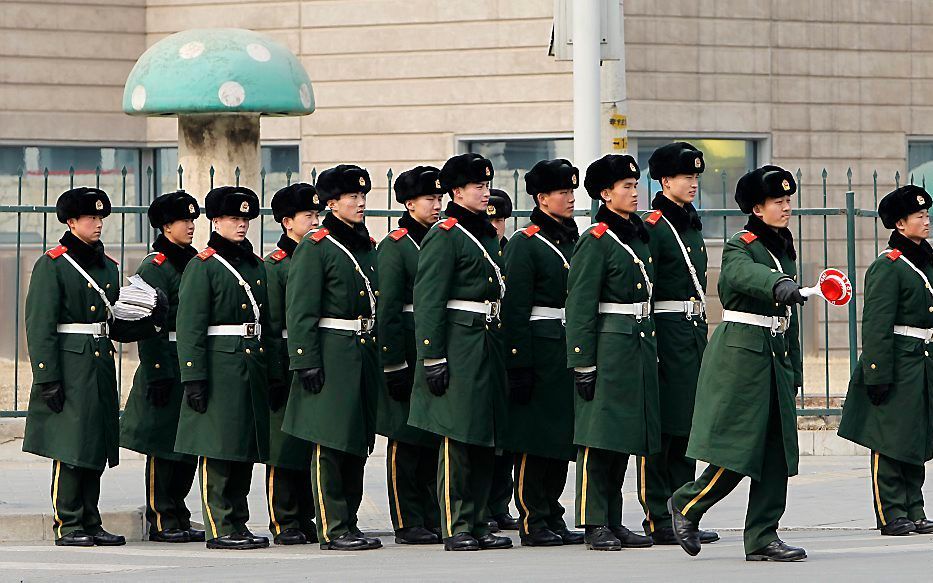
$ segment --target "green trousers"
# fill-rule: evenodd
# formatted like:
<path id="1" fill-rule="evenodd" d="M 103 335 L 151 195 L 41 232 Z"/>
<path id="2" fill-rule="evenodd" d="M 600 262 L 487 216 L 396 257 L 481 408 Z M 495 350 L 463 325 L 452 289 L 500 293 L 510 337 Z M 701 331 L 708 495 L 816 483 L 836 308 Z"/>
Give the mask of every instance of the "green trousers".
<path id="1" fill-rule="evenodd" d="M 899 518 L 905 517 L 914 522 L 925 518 L 922 488 L 925 477 L 925 469 L 923 465 L 916 465 L 898 461 L 877 452 L 871 452 L 871 464 L 873 504 L 878 529 Z"/>
<path id="2" fill-rule="evenodd" d="M 69 465 L 53 459 L 51 493 L 54 525 L 53 532 L 56 539 L 60 538 L 75 531 L 94 533 L 100 530 L 102 522 L 98 506 L 100 493 L 100 480 L 104 470 L 95 470 Z"/>
<path id="3" fill-rule="evenodd" d="M 149 532 L 154 533 L 170 529 L 188 530 L 191 526 L 190 519 L 191 514 L 185 503 L 185 498 L 191 490 L 198 467 L 196 463 L 174 461 L 149 455 L 146 459 L 145 481 L 146 501 L 145 515 L 150 526 Z"/>
<path id="4" fill-rule="evenodd" d="M 270 520 L 269 528 L 272 535 L 276 536 L 289 529 L 299 530 L 307 535 L 315 532 L 315 505 L 313 497 L 313 484 L 310 469 L 302 471 L 266 465 L 266 501 Z"/>
<path id="5" fill-rule="evenodd" d="M 575 512 L 576 526 L 622 526 L 622 488 L 629 454 L 589 447 L 581 447 L 578 451 L 576 463 L 576 483 Z"/>
<path id="6" fill-rule="evenodd" d="M 444 437 L 439 449 L 437 472 L 438 499 L 441 517 L 441 532 L 445 539 L 461 533 L 468 533 L 478 538 L 488 534 L 488 505 L 492 482 L 495 459 L 495 448 L 467 444 Z"/>
<path id="7" fill-rule="evenodd" d="M 656 528 L 667 528 L 671 526 L 671 518 L 666 505 L 667 501 L 680 486 L 696 480 L 696 461 L 686 456 L 688 436 L 677 436 L 661 434 L 661 452 L 650 456 L 638 456 L 637 461 L 638 498 L 645 513 L 643 524 L 644 532 L 648 535 L 654 533 Z"/>
<path id="8" fill-rule="evenodd" d="M 247 498 L 250 488 L 253 464 L 249 462 L 241 462 L 202 457 L 199 461 L 199 474 L 202 506 L 205 525 L 206 536 L 208 540 L 233 534 L 246 530 L 249 513 Z"/>
<path id="9" fill-rule="evenodd" d="M 508 452 L 502 452 L 495 455 L 494 467 L 492 477 L 492 482 L 488 505 L 488 517 L 509 513 L 509 506 L 512 499 L 514 485 L 512 476 L 513 472 L 514 459 L 514 455 Z"/>
<path id="10" fill-rule="evenodd" d="M 568 461 L 526 454 L 518 454 L 515 458 L 514 494 L 518 509 L 520 533 L 526 535 L 545 528 L 555 531 L 567 529 L 563 516 L 565 510 L 558 500 L 565 486 L 568 470 Z"/>
<path id="11" fill-rule="evenodd" d="M 411 527 L 440 528 L 440 517 L 437 496 L 437 448 L 420 446 L 389 439 L 387 450 L 387 479 L 390 514 L 394 531 Z"/>
<path id="12" fill-rule="evenodd" d="M 358 513 L 363 497 L 365 458 L 323 446 L 315 444 L 312 458 L 311 469 L 315 507 L 318 519 L 317 524 L 318 539 L 322 542 L 329 542 L 349 532 L 357 529 Z"/>

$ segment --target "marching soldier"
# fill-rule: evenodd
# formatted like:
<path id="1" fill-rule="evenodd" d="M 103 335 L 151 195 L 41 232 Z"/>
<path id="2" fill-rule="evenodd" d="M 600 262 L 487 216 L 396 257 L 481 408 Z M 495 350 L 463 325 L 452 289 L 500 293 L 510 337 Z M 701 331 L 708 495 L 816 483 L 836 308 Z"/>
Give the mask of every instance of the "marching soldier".
<path id="1" fill-rule="evenodd" d="M 415 328 L 418 358 L 408 424 L 442 436 L 438 458 L 438 494 L 445 551 L 511 548 L 511 539 L 490 533 L 487 512 L 496 450 L 505 420 L 505 378 L 499 312 L 505 285 L 502 277 L 497 235 L 486 214 L 493 171 L 490 161 L 476 154 L 464 154 L 448 159 L 440 173 L 441 185 L 453 198 L 444 212 L 448 218 L 430 229 L 423 242 L 414 288 Z"/>
<path id="2" fill-rule="evenodd" d="M 363 223 L 366 197 L 372 186 L 368 172 L 355 165 L 338 165 L 319 174 L 316 186 L 320 200 L 330 210 L 319 229 L 308 234 L 296 248 L 289 271 L 286 302 L 289 360 L 294 379 L 282 427 L 283 431 L 314 444 L 311 467 L 318 536 L 322 550 L 364 550 L 381 548 L 381 540 L 365 536 L 357 526 L 359 508 L 363 497 L 364 463 L 374 444 L 377 394 L 385 390 L 380 356 L 376 344 L 374 324 L 377 284 L 374 243 Z"/>
<path id="3" fill-rule="evenodd" d="M 175 441 L 183 393 L 176 347 L 176 318 L 179 302 L 179 287 L 182 275 L 188 263 L 198 253 L 191 244 L 200 208 L 196 199 L 182 190 L 155 197 L 148 210 L 150 225 L 161 232 L 152 244 L 153 251 L 143 259 L 136 273 L 151 286 L 162 290 L 167 294 L 169 306 L 166 322 L 158 336 L 138 342 L 139 364 L 121 422 L 121 446 L 146 455 L 145 485 L 146 497 L 146 516 L 149 526 L 149 541 L 174 543 L 205 542 L 204 531 L 190 527 L 190 512 L 184 501 L 193 484 L 198 460 L 193 456 L 175 452 Z"/>
<path id="4" fill-rule="evenodd" d="M 838 435 L 871 449 L 873 505 L 878 527 L 882 535 L 930 534 L 933 530 L 933 522 L 925 517 L 922 489 L 925 477 L 924 463 L 933 458 L 933 441 L 928 396 L 933 388 L 932 360 L 929 347 L 933 334 L 933 249 L 927 241 L 930 229 L 929 209 L 933 200 L 925 190 L 909 184 L 888 194 L 879 203 L 878 211 L 884 226 L 892 231 L 887 248 L 872 264 L 866 273 L 863 315 L 863 351 L 850 383 Z"/>
<path id="5" fill-rule="evenodd" d="M 380 277 L 380 294 L 377 306 L 377 319 L 387 391 L 380 392 L 376 431 L 388 438 L 387 465 L 388 497 L 396 544 L 436 544 L 441 542 L 437 490 L 438 439 L 436 435 L 407 425 L 417 355 L 415 341 L 413 303 L 413 289 L 421 244 L 430 227 L 437 222 L 445 191 L 441 187 L 438 168 L 428 166 L 419 166 L 398 175 L 394 185 L 396 200 L 406 206 L 406 211 L 398 221 L 398 227 L 379 244 L 377 258 Z"/>
<path id="6" fill-rule="evenodd" d="M 583 543 L 583 533 L 569 531 L 563 517 L 564 509 L 558 501 L 567 479 L 568 464 L 576 455 L 573 439 L 573 379 L 566 362 L 566 337 L 564 325 L 564 308 L 570 259 L 579 234 L 573 217 L 574 191 L 579 185 L 579 171 L 565 159 L 538 162 L 525 176 L 526 190 L 535 202 L 530 225 L 513 236 L 505 252 L 505 271 L 508 288 L 502 304 L 509 392 L 509 406 L 505 440 L 506 448 L 515 452 L 515 497 L 519 514 L 519 529 L 522 546 L 551 546 Z"/>
<path id="7" fill-rule="evenodd" d="M 121 284 L 117 262 L 106 255 L 100 239 L 103 221 L 111 212 L 111 203 L 105 191 L 84 186 L 64 192 L 56 202 L 57 219 L 68 227 L 58 246 L 41 255 L 34 267 L 25 304 L 25 321 L 33 378 L 22 450 L 52 459 L 52 483 L 53 531 L 56 546 L 112 546 L 125 544 L 125 537 L 104 531 L 99 510 L 100 479 L 106 465 L 117 466 L 119 451 L 119 407 L 113 341 L 132 342 L 155 334 L 155 326 L 162 326 L 168 305 L 164 293 L 159 292 L 159 302 L 151 317 L 136 321 L 117 320 L 111 313 Z"/>
<path id="8" fill-rule="evenodd" d="M 252 534 L 246 526 L 249 515 L 247 503 L 253 464 L 267 459 L 269 451 L 269 415 L 268 386 L 278 371 L 267 365 L 267 354 L 271 362 L 276 362 L 275 345 L 267 341 L 271 329 L 265 267 L 246 237 L 250 221 L 259 215 L 259 201 L 254 192 L 245 187 L 223 186 L 211 190 L 205 198 L 205 212 L 213 227 L 207 247 L 190 262 L 182 275 L 177 316 L 177 348 L 185 399 L 180 416 L 175 446 L 177 452 L 200 457 L 198 470 L 208 549 L 254 549 L 268 546 L 268 538 Z"/>
<path id="9" fill-rule="evenodd" d="M 677 142 L 657 148 L 649 160 L 650 176 L 662 186 L 652 202 L 653 211 L 643 218 L 651 238 L 649 243 L 655 271 L 653 317 L 657 335 L 659 367 L 659 391 L 661 418 L 661 450 L 656 456 L 637 458 L 638 495 L 646 516 L 643 522 L 644 531 L 657 544 L 676 545 L 665 502 L 678 487 L 695 479 L 696 461 L 685 456 L 695 400 L 697 378 L 708 335 L 706 316 L 707 257 L 700 219 L 692 203 L 697 193 L 700 175 L 705 168 L 702 152 L 686 142 Z M 700 531 L 701 542 L 713 542 L 720 537 L 712 531 Z"/>
<path id="10" fill-rule="evenodd" d="M 283 232 L 275 249 L 264 259 L 267 273 L 271 332 L 276 335 L 267 338 L 265 342 L 279 346 L 275 351 L 279 360 L 269 364 L 278 368 L 281 381 L 269 385 L 270 415 L 270 454 L 266 462 L 266 493 L 273 543 L 281 545 L 292 545 L 318 542 L 314 516 L 313 484 L 310 468 L 313 448 L 310 443 L 282 432 L 282 427 L 292 376 L 288 369 L 286 338 L 286 287 L 291 259 L 297 246 L 306 234 L 319 225 L 319 214 L 324 208 L 314 187 L 306 183 L 295 183 L 277 191 L 270 202 L 275 221 L 281 224 Z"/>
<path id="11" fill-rule="evenodd" d="M 649 235 L 636 211 L 639 168 L 631 156 L 609 154 L 589 165 L 584 184 L 590 197 L 603 203 L 595 216 L 596 222 L 578 240 L 569 273 L 566 307 L 567 331 L 567 365 L 572 367 L 576 391 L 574 441 L 578 448 L 576 462 L 576 524 L 585 527 L 585 541 L 588 549 L 614 551 L 652 546 L 651 538 L 633 533 L 622 525 L 622 486 L 629 455 L 652 455 L 660 450 L 660 430 L 655 329 L 650 313 L 654 267 L 648 245 Z"/>
<path id="12" fill-rule="evenodd" d="M 793 174 L 777 166 L 764 166 L 743 176 L 737 184 L 735 198 L 741 210 L 750 216 L 744 230 L 734 235 L 724 246 L 718 292 L 724 309 L 722 323 L 716 328 L 702 362 L 687 456 L 710 463 L 699 478 L 678 488 L 667 502 L 676 539 L 690 556 L 701 552 L 697 526 L 705 512 L 734 489 L 746 475 L 751 481 L 744 536 L 746 561 L 794 561 L 806 558 L 805 550 L 784 544 L 777 536 L 777 527 L 786 505 L 787 477 L 797 474 L 798 454 L 795 402 L 796 388 L 802 384 L 802 367 L 795 305 L 805 303 L 796 280 L 795 252 L 792 234 L 787 227 L 791 212 L 791 196 L 797 191 Z"/>

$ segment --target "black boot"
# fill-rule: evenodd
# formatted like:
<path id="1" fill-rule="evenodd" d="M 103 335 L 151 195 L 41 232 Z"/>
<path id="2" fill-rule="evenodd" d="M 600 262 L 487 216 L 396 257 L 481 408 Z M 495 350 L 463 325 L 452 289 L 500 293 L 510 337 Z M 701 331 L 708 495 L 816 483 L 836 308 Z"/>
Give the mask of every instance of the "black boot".
<path id="1" fill-rule="evenodd" d="M 82 531 L 78 530 L 67 534 L 55 540 L 55 546 L 62 546 L 90 547 L 94 546 L 94 537 Z"/>
<path id="2" fill-rule="evenodd" d="M 481 550 L 495 550 L 512 548 L 512 542 L 510 538 L 505 536 L 498 536 L 492 533 L 489 533 L 477 539 L 479 546 Z"/>
<path id="3" fill-rule="evenodd" d="M 611 529 L 607 526 L 586 526 L 584 539 L 587 549 L 599 551 L 618 551 L 622 549 L 622 545 Z"/>
<path id="4" fill-rule="evenodd" d="M 210 549 L 231 550 L 246 550 L 262 548 L 264 546 L 255 541 L 249 536 L 239 533 L 235 533 L 211 539 L 206 541 L 206 548 Z"/>
<path id="5" fill-rule="evenodd" d="M 698 528 L 680 512 L 680 510 L 674 507 L 672 499 L 670 497 L 667 502 L 667 508 L 672 517 L 672 530 L 677 541 L 686 553 L 692 556 L 696 556 L 701 551 L 701 545 L 699 539 Z"/>
<path id="6" fill-rule="evenodd" d="M 647 548 L 653 545 L 651 537 L 645 536 L 634 533 L 624 526 L 620 525 L 610 527 L 613 533 L 620 542 L 623 548 Z"/>
<path id="7" fill-rule="evenodd" d="M 803 548 L 795 547 L 788 545 L 779 539 L 773 541 L 763 548 L 753 553 L 746 555 L 746 561 L 765 561 L 788 562 L 803 560 L 807 558 L 806 552 Z"/>
<path id="8" fill-rule="evenodd" d="M 308 542 L 312 544 L 320 542 L 319 541 L 317 533 L 316 528 L 313 522 L 306 528 L 301 528 L 302 533 L 304 534 Z"/>
<path id="9" fill-rule="evenodd" d="M 654 532 L 650 534 L 654 545 L 659 545 L 663 546 L 672 545 L 678 545 L 677 539 L 675 538 L 673 530 L 671 527 L 662 527 L 660 528 L 656 528 Z"/>
<path id="10" fill-rule="evenodd" d="M 395 542 L 398 544 L 422 545 L 431 544 L 439 544 L 441 541 L 440 537 L 424 527 L 418 526 L 401 528 L 395 532 Z"/>
<path id="11" fill-rule="evenodd" d="M 564 545 L 571 545 L 584 544 L 584 540 L 585 536 L 583 532 L 577 531 L 572 531 L 565 527 L 552 531 L 561 538 Z"/>
<path id="12" fill-rule="evenodd" d="M 303 532 L 298 529 L 293 528 L 289 528 L 274 537 L 274 544 L 283 546 L 307 544 L 309 542 Z"/>
<path id="13" fill-rule="evenodd" d="M 460 533 L 451 537 L 444 539 L 444 545 L 445 551 L 477 551 L 481 549 L 478 541 L 468 533 Z"/>
<path id="14" fill-rule="evenodd" d="M 356 536 L 353 532 L 348 532 L 329 542 L 320 542 L 320 548 L 324 550 L 351 551 L 369 550 L 374 548 L 368 540 L 362 537 Z"/>
<path id="15" fill-rule="evenodd" d="M 881 527 L 880 531 L 882 535 L 895 536 L 901 536 L 909 534 L 912 532 L 916 531 L 916 524 L 912 521 L 905 517 L 901 517 Z"/>
<path id="16" fill-rule="evenodd" d="M 371 549 L 377 549 L 383 546 L 379 538 L 371 537 L 366 536 L 358 527 L 354 526 L 350 528 L 350 532 L 356 536 L 365 540 L 369 543 Z"/>
<path id="17" fill-rule="evenodd" d="M 919 534 L 928 534 L 933 533 L 933 521 L 926 518 L 922 519 L 914 522 L 915 526 L 915 531 Z"/>
<path id="18" fill-rule="evenodd" d="M 514 518 L 508 512 L 492 516 L 492 520 L 496 522 L 499 530 L 518 530 L 518 519 Z"/>
<path id="19" fill-rule="evenodd" d="M 487 522 L 487 527 L 490 533 L 495 533 L 500 531 L 498 523 L 495 519 L 490 518 Z"/>
<path id="20" fill-rule="evenodd" d="M 699 529 L 698 534 L 699 540 L 701 544 L 706 544 L 715 542 L 721 539 L 718 533 L 714 531 Z"/>
<path id="21" fill-rule="evenodd" d="M 174 529 L 166 529 L 161 531 L 153 531 L 149 533 L 149 540 L 153 542 L 174 543 L 185 543 L 190 542 L 190 536 L 188 530 Z"/>
<path id="22" fill-rule="evenodd" d="M 96 532 L 90 533 L 93 538 L 94 546 L 122 546 L 126 544 L 125 536 L 120 535 L 116 535 L 108 532 L 102 528 L 99 528 Z"/>
<path id="23" fill-rule="evenodd" d="M 546 528 L 543 528 L 533 531 L 529 534 L 520 536 L 522 546 L 540 547 L 555 546 L 559 546 L 563 545 L 563 540 L 561 536 Z"/>
<path id="24" fill-rule="evenodd" d="M 189 527 L 187 530 L 189 537 L 190 542 L 205 542 L 205 531 Z"/>
<path id="25" fill-rule="evenodd" d="M 268 537 L 260 536 L 254 534 L 245 527 L 239 534 L 251 540 L 259 546 L 256 548 L 264 548 L 269 546 L 269 541 Z"/>

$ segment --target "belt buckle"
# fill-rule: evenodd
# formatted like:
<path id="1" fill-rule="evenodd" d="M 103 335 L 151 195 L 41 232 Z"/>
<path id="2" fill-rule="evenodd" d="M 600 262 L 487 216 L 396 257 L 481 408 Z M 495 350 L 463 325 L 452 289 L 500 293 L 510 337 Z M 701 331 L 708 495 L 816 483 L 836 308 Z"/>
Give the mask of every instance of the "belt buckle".
<path id="1" fill-rule="evenodd" d="M 249 337 L 253 337 L 257 336 L 257 328 L 259 326 L 255 323 L 244 323 L 245 336 Z"/>
<path id="2" fill-rule="evenodd" d="M 369 333 L 373 330 L 374 326 L 375 320 L 374 318 L 360 318 L 360 330 L 359 334 Z"/>
<path id="3" fill-rule="evenodd" d="M 646 318 L 650 317 L 650 306 L 649 302 L 640 302 L 641 307 L 640 316 L 642 318 Z"/>
<path id="4" fill-rule="evenodd" d="M 498 318 L 500 313 L 501 305 L 500 301 L 490 302 L 490 312 L 487 317 L 487 321 L 491 321 Z"/>
<path id="5" fill-rule="evenodd" d="M 789 318 L 779 316 L 775 316 L 771 331 L 772 332 L 772 336 L 776 336 L 777 333 L 784 334 L 789 327 Z"/>
<path id="6" fill-rule="evenodd" d="M 107 322 L 98 322 L 100 323 L 95 323 L 97 328 L 95 332 L 92 333 L 93 336 L 98 337 L 106 337 L 108 334 Z"/>

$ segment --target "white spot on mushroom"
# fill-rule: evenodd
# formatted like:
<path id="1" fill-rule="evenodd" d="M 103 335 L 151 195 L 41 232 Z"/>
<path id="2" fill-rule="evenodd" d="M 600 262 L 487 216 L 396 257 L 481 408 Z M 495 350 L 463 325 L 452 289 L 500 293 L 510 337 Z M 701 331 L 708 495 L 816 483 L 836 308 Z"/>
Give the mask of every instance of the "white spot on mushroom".
<path id="1" fill-rule="evenodd" d="M 271 58 L 271 53 L 267 47 L 258 43 L 252 43 L 246 46 L 246 50 L 250 57 L 259 62 L 268 62 Z"/>
<path id="2" fill-rule="evenodd" d="M 299 91 L 299 95 L 301 102 L 305 109 L 310 109 L 312 100 L 311 92 L 307 84 L 301 84 Z"/>
<path id="3" fill-rule="evenodd" d="M 133 90 L 131 96 L 131 105 L 135 111 L 140 111 L 145 105 L 147 97 L 147 94 L 144 86 L 138 84 Z"/>
<path id="4" fill-rule="evenodd" d="M 202 54 L 204 50 L 204 44 L 198 41 L 193 41 L 185 44 L 180 47 L 178 53 L 180 58 L 185 59 L 192 59 L 196 58 Z"/>
<path id="5" fill-rule="evenodd" d="M 218 94 L 220 101 L 225 105 L 229 107 L 235 107 L 241 105 L 245 99 L 245 90 L 240 84 L 234 81 L 229 81 L 222 84 L 219 89 Z"/>

